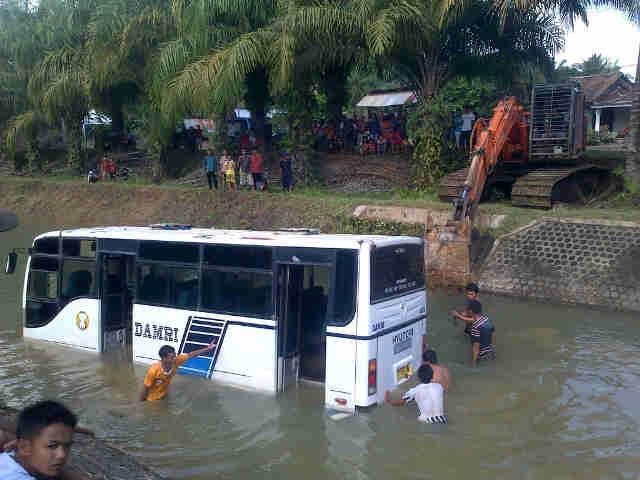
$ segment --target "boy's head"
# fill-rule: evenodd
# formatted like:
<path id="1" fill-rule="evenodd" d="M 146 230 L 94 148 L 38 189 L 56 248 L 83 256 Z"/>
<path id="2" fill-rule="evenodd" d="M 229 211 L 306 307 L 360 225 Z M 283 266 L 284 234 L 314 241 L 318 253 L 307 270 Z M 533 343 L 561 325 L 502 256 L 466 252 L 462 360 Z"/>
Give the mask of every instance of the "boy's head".
<path id="1" fill-rule="evenodd" d="M 479 292 L 479 288 L 477 284 L 475 283 L 468 283 L 465 288 L 465 296 L 470 300 L 475 300 L 477 297 Z"/>
<path id="2" fill-rule="evenodd" d="M 176 353 L 174 347 L 169 345 L 165 345 L 160 348 L 159 353 L 162 365 L 165 370 L 168 370 L 172 368 L 176 357 Z"/>
<path id="3" fill-rule="evenodd" d="M 467 304 L 467 309 L 475 316 L 481 315 L 482 313 L 482 306 L 480 302 L 476 300 L 469 300 Z"/>
<path id="4" fill-rule="evenodd" d="M 17 443 L 16 456 L 28 472 L 37 477 L 56 477 L 60 474 L 69 456 L 74 430 L 77 423 L 77 417 L 64 406 L 54 401 L 42 401 L 25 408 L 19 415 L 16 433 Z"/>
<path id="5" fill-rule="evenodd" d="M 424 352 L 422 356 L 422 359 L 424 363 L 432 364 L 436 364 L 438 363 L 437 359 L 437 355 L 435 351 L 430 349 Z"/>
<path id="6" fill-rule="evenodd" d="M 428 365 L 424 364 L 419 367 L 417 374 L 419 379 L 420 379 L 421 383 L 426 383 L 424 384 L 430 383 L 433 377 L 433 372 L 432 368 Z"/>

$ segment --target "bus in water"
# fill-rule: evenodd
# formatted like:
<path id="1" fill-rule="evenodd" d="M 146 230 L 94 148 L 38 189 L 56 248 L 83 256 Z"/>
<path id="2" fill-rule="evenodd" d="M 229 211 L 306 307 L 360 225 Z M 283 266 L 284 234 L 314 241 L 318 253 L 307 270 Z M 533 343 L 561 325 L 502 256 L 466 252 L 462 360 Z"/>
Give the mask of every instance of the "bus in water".
<path id="1" fill-rule="evenodd" d="M 385 391 L 403 383 L 419 366 L 425 342 L 427 319 L 423 239 L 402 236 L 328 235 L 305 229 L 290 231 L 253 231 L 204 229 L 168 224 L 145 227 L 100 227 L 48 232 L 36 237 L 29 252 L 23 290 L 24 336 L 100 353 L 132 343 L 133 361 L 147 364 L 157 360 L 159 347 L 166 344 L 174 346 L 178 354 L 189 352 L 215 341 L 216 349 L 186 362 L 178 371 L 248 388 L 279 392 L 307 379 L 324 385 L 326 407 L 348 411 L 381 403 Z"/>

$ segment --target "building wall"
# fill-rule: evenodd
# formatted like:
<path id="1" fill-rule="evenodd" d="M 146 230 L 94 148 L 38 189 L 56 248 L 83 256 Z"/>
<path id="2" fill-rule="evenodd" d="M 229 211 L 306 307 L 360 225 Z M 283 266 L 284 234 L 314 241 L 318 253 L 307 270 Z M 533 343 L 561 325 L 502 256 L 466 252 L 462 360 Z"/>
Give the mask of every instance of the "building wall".
<path id="1" fill-rule="evenodd" d="M 616 132 L 619 132 L 630 126 L 630 108 L 618 108 L 614 110 L 614 124 L 612 130 Z"/>
<path id="2" fill-rule="evenodd" d="M 600 127 L 602 130 L 602 125 L 609 124 L 609 118 L 613 116 L 613 121 L 610 130 L 616 132 L 616 133 L 621 131 L 630 125 L 630 108 L 616 108 L 614 109 L 603 109 L 603 113 L 601 115 Z M 590 130 L 595 130 L 595 109 L 589 109 L 587 114 L 588 120 L 587 124 Z"/>

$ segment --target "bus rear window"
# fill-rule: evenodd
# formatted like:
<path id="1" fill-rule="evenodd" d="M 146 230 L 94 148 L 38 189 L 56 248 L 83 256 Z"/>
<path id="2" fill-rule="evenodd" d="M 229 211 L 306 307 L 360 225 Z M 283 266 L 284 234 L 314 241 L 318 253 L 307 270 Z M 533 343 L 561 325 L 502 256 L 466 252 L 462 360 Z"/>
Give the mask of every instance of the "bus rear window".
<path id="1" fill-rule="evenodd" d="M 406 294 L 424 288 L 424 253 L 422 244 L 400 244 L 391 246 L 378 248 L 373 251 L 371 257 L 371 303 L 379 302 L 394 297 Z"/>

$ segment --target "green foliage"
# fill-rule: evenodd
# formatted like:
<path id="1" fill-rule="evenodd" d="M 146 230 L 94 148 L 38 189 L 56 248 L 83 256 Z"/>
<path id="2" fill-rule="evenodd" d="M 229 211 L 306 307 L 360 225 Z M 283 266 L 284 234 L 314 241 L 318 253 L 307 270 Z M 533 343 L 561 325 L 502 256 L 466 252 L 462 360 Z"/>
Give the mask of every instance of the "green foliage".
<path id="1" fill-rule="evenodd" d="M 411 224 L 386 221 L 378 219 L 375 220 L 347 215 L 337 215 L 335 221 L 337 228 L 337 233 L 350 234 L 377 235 L 402 235 L 422 237 L 426 234 L 425 229 L 425 225 L 419 224 Z"/>
<path id="2" fill-rule="evenodd" d="M 480 116 L 489 116 L 499 97 L 498 90 L 495 84 L 478 78 L 467 79 L 459 77 L 447 83 L 438 95 L 412 112 L 408 122 L 408 132 L 410 141 L 414 146 L 412 162 L 412 174 L 415 188 L 419 190 L 434 189 L 442 176 L 466 166 L 467 159 L 463 152 L 456 148 L 453 135 L 454 115 L 461 113 L 464 106 L 468 106 Z"/>
<path id="3" fill-rule="evenodd" d="M 567 65 L 566 60 L 561 61 L 555 69 L 553 73 L 553 79 L 557 81 L 563 81 L 575 76 L 613 73 L 620 72 L 621 68 L 617 60 L 613 60 L 600 54 L 595 53 L 581 62 L 572 64 L 571 66 Z"/>
<path id="4" fill-rule="evenodd" d="M 464 77 L 456 77 L 447 83 L 440 91 L 439 96 L 444 104 L 444 108 L 449 112 L 454 113 L 459 113 L 463 111 L 464 106 L 469 106 L 471 110 L 476 113 L 478 117 L 491 117 L 493 109 L 500 98 L 504 95 L 504 91 L 497 86 L 496 82 L 489 79 L 477 77 L 468 78 Z"/>

